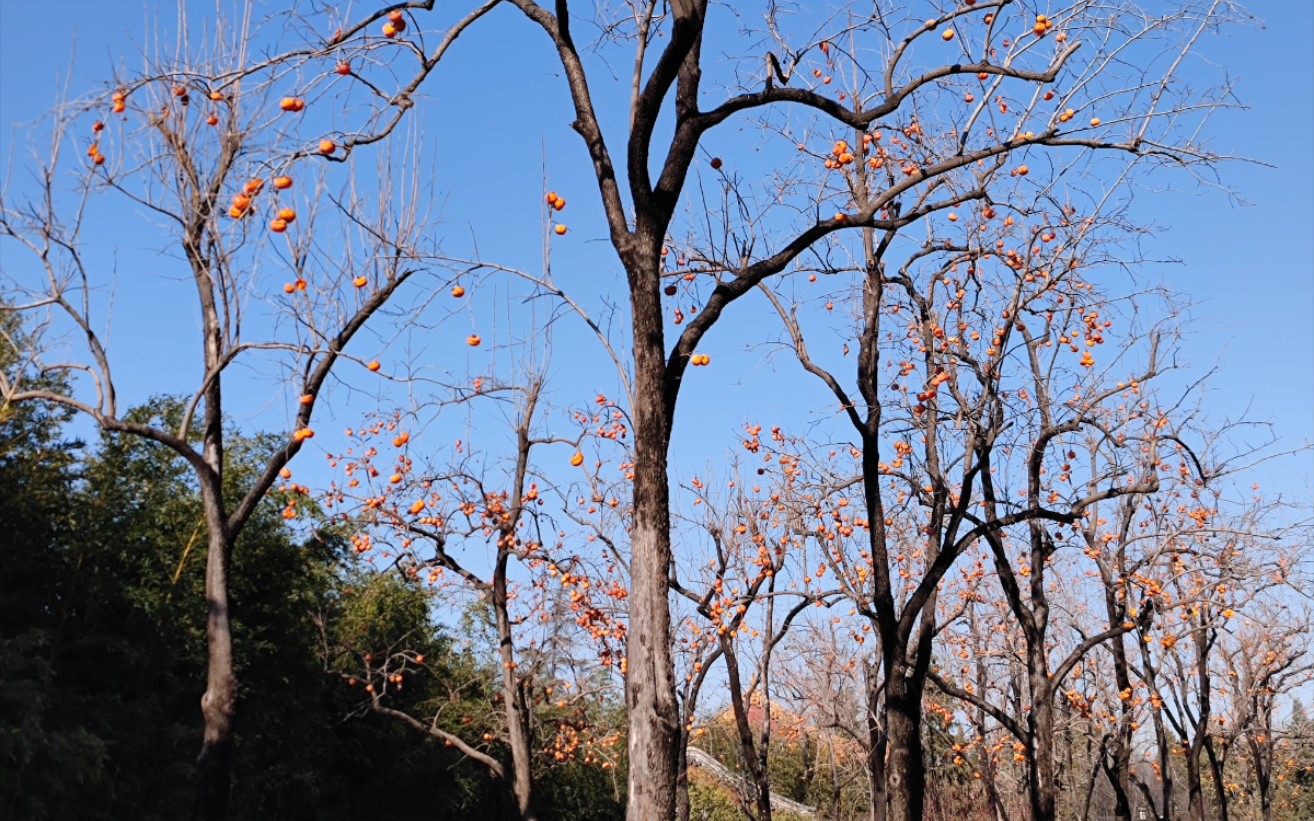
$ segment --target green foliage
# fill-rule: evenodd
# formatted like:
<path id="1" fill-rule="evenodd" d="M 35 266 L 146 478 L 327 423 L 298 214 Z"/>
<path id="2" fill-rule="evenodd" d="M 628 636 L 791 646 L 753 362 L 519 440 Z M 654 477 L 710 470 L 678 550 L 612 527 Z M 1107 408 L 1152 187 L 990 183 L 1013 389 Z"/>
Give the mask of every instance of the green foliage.
<path id="1" fill-rule="evenodd" d="M 193 793 L 191 780 L 200 738 L 199 698 L 204 688 L 204 524 L 190 468 L 170 450 L 132 436 L 105 435 L 93 455 L 81 457 L 75 445 L 59 438 L 65 417 L 27 405 L 7 411 L 0 425 L 0 516 L 8 535 L 0 546 L 0 786 L 1 816 L 18 819 L 172 819 L 187 816 Z M 356 705 L 324 671 L 317 616 L 346 598 L 340 580 L 341 548 L 328 538 L 299 544 L 281 518 L 278 504 L 262 505 L 238 541 L 232 570 L 235 643 L 240 692 L 233 818 L 308 819 L 371 817 L 384 805 L 399 812 L 453 814 L 487 800 L 491 790 L 454 753 L 376 717 L 347 721 Z M 267 447 L 264 442 L 235 437 L 228 451 L 226 489 L 234 499 L 247 486 Z M 379 607 L 390 618 L 424 630 L 429 622 L 422 601 L 405 608 Z M 178 404 L 162 399 L 132 413 L 132 419 L 177 420 Z"/>

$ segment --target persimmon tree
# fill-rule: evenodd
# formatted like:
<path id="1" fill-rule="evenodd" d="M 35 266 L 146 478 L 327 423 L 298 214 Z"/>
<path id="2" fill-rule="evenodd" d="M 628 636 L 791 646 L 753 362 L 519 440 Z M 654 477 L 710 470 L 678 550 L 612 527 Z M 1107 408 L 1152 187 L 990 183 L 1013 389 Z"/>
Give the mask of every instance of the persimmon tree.
<path id="1" fill-rule="evenodd" d="M 748 423 L 742 445 L 748 459 L 759 459 L 759 468 L 735 462 L 728 481 L 692 478 L 684 490 L 692 511 L 676 517 L 688 522 L 686 548 L 671 576 L 672 589 L 685 600 L 685 607 L 676 609 L 679 656 L 686 673 L 680 689 L 682 724 L 677 819 L 689 818 L 688 745 L 706 729 L 698 726 L 699 697 L 712 675 L 729 703 L 726 715 L 732 720 L 745 814 L 760 821 L 772 818 L 771 752 L 774 726 L 780 722 L 773 718 L 775 655 L 794 623 L 814 607 L 825 607 L 839 600 L 839 590 L 800 590 L 794 581 L 807 574 L 805 518 L 793 501 L 794 474 L 787 461 L 776 465 L 769 449 L 763 449 L 762 426 Z M 692 547 L 700 535 L 707 550 Z"/>
<path id="2" fill-rule="evenodd" d="M 22 191 L 12 176 L 0 204 L 0 235 L 7 243 L 3 310 L 22 315 L 39 334 L 15 353 L 23 367 L 0 378 L 0 394 L 6 404 L 41 402 L 75 409 L 107 432 L 142 437 L 180 454 L 194 470 L 206 514 L 207 681 L 201 704 L 205 735 L 198 760 L 197 818 L 226 817 L 238 697 L 231 632 L 230 566 L 245 526 L 313 435 L 312 423 L 333 375 L 350 365 L 365 379 L 380 367 L 356 337 L 410 279 L 425 272 L 426 204 L 392 175 L 409 167 L 413 153 L 379 153 L 377 167 L 324 162 L 336 149 L 298 95 L 297 59 L 261 60 L 247 45 L 261 33 L 241 26 L 222 27 L 206 44 L 192 40 L 182 19 L 177 51 L 150 55 L 145 74 L 117 79 L 105 93 L 66 103 L 52 114 L 48 148 L 35 168 L 36 190 Z M 139 303 L 159 302 L 159 311 L 195 311 L 199 324 L 191 339 L 199 366 L 193 375 L 172 374 L 165 389 L 188 396 L 180 424 L 128 418 L 121 401 L 126 365 L 109 341 L 114 293 Z M 280 397 L 286 435 L 234 505 L 222 493 L 228 462 L 223 421 L 232 408 L 233 389 L 241 385 Z M 115 250 L 99 243 L 107 209 L 118 209 L 136 221 L 114 226 L 143 243 L 157 242 L 158 257 L 135 263 L 131 277 L 116 269 Z M 136 329 L 160 352 L 178 343 L 169 333 L 144 324 Z M 191 302 L 165 285 L 177 279 L 191 284 Z M 52 376 L 68 380 L 67 393 L 44 388 Z"/>
<path id="3" fill-rule="evenodd" d="M 1227 9 L 1214 3 L 1150 19 L 1131 9 L 1105 10 L 1079 3 L 1042 16 L 1007 3 L 988 3 L 942 11 L 931 7 L 913 22 L 891 11 L 796 26 L 773 5 L 763 9 L 763 26 L 748 25 L 763 44 L 727 71 L 705 67 L 701 52 L 723 26 L 709 3 L 635 4 L 605 22 L 605 31 L 633 45 L 635 69 L 623 161 L 615 160 L 590 84 L 598 80 L 577 44 L 571 9 L 512 2 L 548 36 L 562 65 L 580 135 L 592 161 L 612 243 L 628 278 L 634 373 L 635 466 L 627 687 L 630 716 L 630 818 L 661 818 L 673 814 L 679 725 L 669 638 L 670 495 L 666 470 L 678 396 L 689 366 L 710 361 L 698 348 L 732 303 L 786 272 L 810 249 L 852 228 L 868 237 L 860 262 L 870 285 L 861 296 L 868 317 L 881 314 L 883 252 L 895 235 L 928 216 L 973 202 L 1005 202 L 1011 183 L 1034 168 L 1060 174 L 1064 165 L 1097 153 L 1193 163 L 1210 159 L 1185 125 L 1202 106 L 1184 101 L 1173 76 L 1181 60 L 1121 77 L 1118 56 L 1173 41 L 1172 54 L 1184 56 Z M 714 156 L 711 170 L 738 191 L 714 234 L 704 235 L 704 216 L 678 217 L 695 160 L 725 124 L 758 114 L 786 135 L 772 145 L 808 162 L 807 141 L 819 134 L 838 136 L 829 169 L 808 175 L 817 183 L 797 186 L 795 174 L 750 174 Z M 917 693 L 885 693 L 891 712 L 887 801 L 892 818 L 918 818 L 923 787 L 919 758 Z M 859 382 L 864 410 L 854 411 L 869 480 L 879 475 L 882 399 L 876 344 L 881 327 L 871 322 Z M 668 276 L 697 311 L 679 331 L 666 324 L 679 318 L 662 306 L 662 282 Z M 904 671 L 892 608 L 882 604 L 889 681 L 900 682 Z M 877 565 L 887 560 L 878 502 L 868 510 Z M 687 272 L 665 270 L 663 252 L 669 241 L 691 264 Z M 858 153 L 888 127 L 904 134 L 893 147 Z M 1124 11 L 1133 23 L 1108 24 Z"/>
<path id="4" fill-rule="evenodd" d="M 774 3 L 730 14 L 701 0 L 631 3 L 582 14 L 563 0 L 549 7 L 526 0 L 506 1 L 542 34 L 555 61 L 594 175 L 613 252 L 626 275 L 633 399 L 630 409 L 634 446 L 627 672 L 630 818 L 667 818 L 675 813 L 680 721 L 671 648 L 672 617 L 667 576 L 672 559 L 670 492 L 667 469 L 677 403 L 689 366 L 710 364 L 710 354 L 699 350 L 731 304 L 788 274 L 804 255 L 851 231 L 867 237 L 859 268 L 869 288 L 857 293 L 868 317 L 881 314 L 883 252 L 901 231 L 970 202 L 1002 211 L 1019 179 L 1047 191 L 1073 167 L 1087 171 L 1082 184 L 1125 191 L 1119 167 L 1161 164 L 1207 165 L 1213 158 L 1198 138 L 1200 124 L 1221 96 L 1190 96 L 1179 75 L 1200 39 L 1233 12 L 1229 4 L 1189 2 L 1153 17 L 1128 4 L 1069 3 L 1042 12 L 1004 0 L 945 8 L 929 3 L 913 11 L 881 5 L 872 13 L 815 18 L 788 14 Z M 325 21 L 329 46 L 345 54 L 382 36 L 416 61 L 411 78 L 377 86 L 376 109 L 342 144 L 354 150 L 387 137 L 458 35 L 473 24 L 496 20 L 493 0 L 460 17 L 432 46 L 424 34 L 432 0 L 378 10 L 348 21 Z M 896 712 L 889 739 L 889 814 L 895 819 L 917 818 L 922 787 L 915 694 L 886 693 Z M 875 341 L 883 331 L 869 322 L 859 397 L 866 476 L 879 476 L 882 390 Z M 707 157 L 712 179 L 731 188 L 722 214 L 699 209 L 695 160 Z M 757 161 L 721 136 L 745 120 L 769 127 Z M 714 66 L 703 59 L 703 47 L 721 49 L 733 30 L 750 48 Z M 628 95 L 628 125 L 613 132 L 604 89 Z M 879 516 L 870 516 L 876 559 L 886 560 Z M 583 28 L 601 33 L 594 50 L 577 38 Z M 687 314 L 662 304 L 672 285 Z M 619 59 L 634 65 L 632 74 L 619 80 L 612 72 Z M 888 634 L 880 640 L 892 666 L 898 656 Z M 667 267 L 679 257 L 691 262 L 683 272 Z M 896 622 L 884 603 L 886 629 Z M 874 145 L 886 133 L 899 140 Z"/>
<path id="5" fill-rule="evenodd" d="M 901 821 L 919 817 L 925 783 L 918 723 L 929 652 L 904 652 L 931 640 L 936 585 L 959 554 L 960 525 L 991 532 L 1048 514 L 1037 503 L 968 520 L 966 498 L 933 462 L 973 459 L 972 481 L 986 477 L 973 447 L 990 439 L 983 432 L 931 459 L 937 440 L 924 449 L 929 476 L 909 476 L 908 507 L 928 503 L 941 546 L 919 557 L 928 573 L 910 581 L 911 608 L 896 608 L 888 578 L 891 558 L 880 491 L 891 423 L 916 427 L 946 421 L 937 401 L 906 403 L 903 391 L 887 391 L 880 363 L 894 305 L 902 298 L 930 352 L 941 344 L 934 323 L 972 303 L 941 292 L 920 261 L 905 288 L 886 255 L 915 228 L 930 235 L 925 265 L 941 252 L 960 255 L 956 289 L 976 294 L 985 274 L 966 274 L 967 266 L 1009 249 L 1005 267 L 1020 275 L 1031 263 L 1027 251 L 1046 229 L 1064 246 L 1093 207 L 1081 190 L 1129 191 L 1129 171 L 1172 165 L 1206 169 L 1215 158 L 1199 139 L 1202 124 L 1227 88 L 1201 98 L 1181 81 L 1195 47 L 1234 12 L 1225 0 L 1187 1 L 1152 16 L 1130 3 L 1075 0 L 1042 11 L 1009 1 L 893 5 L 817 18 L 771 4 L 730 9 L 697 0 L 635 2 L 583 11 L 559 0 L 550 7 L 527 0 L 490 0 L 449 20 L 428 0 L 367 9 L 350 19 L 316 5 L 292 16 L 271 61 L 251 64 L 241 49 L 215 70 L 168 65 L 155 81 L 126 85 L 111 103 L 120 110 L 155 93 L 149 111 L 209 112 L 180 118 L 192 128 L 234 132 L 232 114 L 261 82 L 280 83 L 284 67 L 307 67 L 306 90 L 280 103 L 289 118 L 346 88 L 347 124 L 278 148 L 278 156 L 352 158 L 399 141 L 401 122 L 430 105 L 415 100 L 471 25 L 531 25 L 555 65 L 594 177 L 612 252 L 624 273 L 629 326 L 622 349 L 630 353 L 628 420 L 633 439 L 625 653 L 629 818 L 670 818 L 675 814 L 682 724 L 674 670 L 670 570 L 674 556 L 668 463 L 679 397 L 690 367 L 711 365 L 709 335 L 734 304 L 765 286 L 776 291 L 807 261 L 828 278 L 842 272 L 849 285 L 838 298 L 858 315 L 856 382 L 839 401 L 856 438 L 865 528 L 846 525 L 869 541 L 866 604 L 881 629 L 883 729 L 870 757 L 881 787 L 872 813 Z M 959 359 L 965 380 L 984 373 L 989 394 L 992 362 L 1020 338 L 1013 316 L 986 313 L 944 333 L 999 340 Z M 250 156 L 236 153 L 218 186 L 195 183 L 177 200 L 217 226 L 228 173 Z M 369 234 L 399 280 L 413 237 L 382 219 Z M 940 351 L 918 359 L 930 395 L 956 376 Z M 96 180 L 122 176 L 112 150 L 90 154 Z M 196 140 L 171 124 L 162 134 L 170 156 Z M 275 215 L 270 228 L 298 238 L 309 220 Z M 746 121 L 762 136 L 756 153 L 730 135 Z M 340 356 L 319 322 L 308 350 Z M 198 408 L 219 404 L 219 381 L 207 375 Z M 704 48 L 725 52 L 736 37 L 745 46 L 723 60 L 704 60 Z M 204 230 L 191 233 L 194 255 L 205 261 Z M 207 374 L 226 361 L 220 333 Z M 83 403 L 101 419 L 113 419 L 112 393 L 107 409 Z M 940 217 L 976 232 L 934 229 Z M 841 266 L 826 262 L 843 246 L 852 252 Z M 609 91 L 621 97 L 620 116 L 611 116 Z M 192 264 L 193 275 L 207 287 L 212 275 Z M 618 61 L 634 66 L 622 79 L 613 74 Z M 231 206 L 241 216 L 260 204 L 250 202 Z M 211 182 L 210 166 L 198 166 L 194 176 Z M 996 396 L 977 410 L 1008 407 Z M 271 464 L 264 492 L 282 467 Z M 307 30 L 324 34 L 288 44 Z M 704 196 L 703 179 L 722 196 Z M 1051 198 L 1043 219 L 1035 204 Z"/>
<path id="6" fill-rule="evenodd" d="M 426 705 L 394 704 L 408 677 L 425 672 L 426 658 L 399 643 L 369 651 L 360 647 L 341 648 L 331 669 L 343 680 L 363 689 L 368 709 L 400 721 L 451 746 L 486 768 L 513 796 L 518 818 L 536 819 L 535 782 L 541 763 L 578 762 L 610 769 L 617 760 L 611 749 L 621 737 L 589 720 L 606 691 L 606 668 L 623 645 L 624 628 L 606 603 L 623 596 L 623 588 L 593 583 L 602 576 L 587 568 L 577 549 L 584 538 L 564 513 L 565 492 L 541 471 L 539 452 L 557 453 L 562 463 L 584 461 L 580 449 L 588 430 L 569 436 L 550 434 L 543 379 L 533 375 L 518 385 L 483 376 L 442 404 L 438 414 L 485 412 L 451 447 L 450 460 L 432 453 L 448 449 L 425 446 L 439 427 L 414 438 L 403 415 L 351 429 L 351 448 L 327 458 L 343 474 L 324 497 L 340 527 L 351 527 L 354 550 L 382 571 L 391 570 L 424 586 L 445 611 L 488 612 L 491 632 L 486 667 L 496 673 L 483 687 L 496 693 L 496 709 L 484 720 L 445 727 L 440 699 L 425 716 Z M 507 414 L 511 445 L 503 463 L 484 441 L 500 439 L 506 432 L 486 421 Z M 498 744 L 510 751 L 509 769 L 497 753 Z"/>

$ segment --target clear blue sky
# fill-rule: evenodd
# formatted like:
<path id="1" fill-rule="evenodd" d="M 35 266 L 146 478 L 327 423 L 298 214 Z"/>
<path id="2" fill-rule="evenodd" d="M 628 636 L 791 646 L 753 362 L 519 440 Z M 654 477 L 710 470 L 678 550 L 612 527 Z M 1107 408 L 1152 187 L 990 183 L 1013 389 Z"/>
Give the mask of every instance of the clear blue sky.
<path id="1" fill-rule="evenodd" d="M 1275 16 L 1209 44 L 1209 54 L 1227 68 L 1246 111 L 1221 112 L 1212 128 L 1216 149 L 1267 163 L 1270 167 L 1235 163 L 1223 169 L 1224 181 L 1251 205 L 1241 205 L 1216 192 L 1167 191 L 1142 198 L 1141 209 L 1166 229 L 1147 250 L 1150 256 L 1180 258 L 1184 264 L 1162 269 L 1163 281 L 1194 300 L 1195 333 L 1186 341 L 1185 356 L 1198 374 L 1217 364 L 1208 402 L 1216 417 L 1242 415 L 1273 423 L 1276 434 L 1290 447 L 1314 440 L 1314 145 L 1310 89 L 1314 76 L 1314 3 L 1255 4 L 1254 11 Z M 560 126 L 546 142 L 553 184 L 571 179 L 570 241 L 554 245 L 563 281 L 580 289 L 621 293 L 619 270 L 606 248 L 596 195 L 589 189 L 586 162 L 577 139 L 570 133 L 559 82 L 539 33 L 504 9 L 488 26 L 474 28 L 460 43 L 460 63 L 423 93 L 434 102 L 483 112 L 488 124 L 478 134 L 443 128 L 440 118 L 430 120 L 425 131 L 438 144 L 444 223 L 457 234 L 496 213 L 531 228 L 521 237 L 508 236 L 502 249 L 519 264 L 535 267 L 541 243 L 537 232 L 541 120 Z M 68 86 L 73 97 L 100 88 L 112 60 L 135 66 L 136 43 L 143 41 L 142 5 L 71 0 L 54 7 L 36 3 L 0 2 L 0 152 L 6 158 L 4 174 L 22 185 L 22 167 L 33 146 L 26 127 L 50 108 L 73 69 Z M 154 296 L 119 299 L 116 329 L 130 399 L 191 384 L 173 371 L 196 364 L 194 351 L 161 351 L 153 338 L 136 336 L 143 316 L 164 322 Z M 722 370 L 702 369 L 682 398 L 681 425 L 706 419 L 719 433 L 708 442 L 729 443 L 746 416 L 741 407 L 727 416 L 719 399 L 737 384 L 731 374 L 762 375 L 761 353 L 740 351 L 731 324 L 710 339 Z M 1314 483 L 1314 458 L 1307 454 L 1260 467 L 1257 477 L 1266 489 L 1309 500 Z M 770 389 L 751 389 L 756 420 L 768 425 L 783 410 Z M 498 171 L 503 151 L 520 157 L 518 189 Z M 606 377 L 573 375 L 585 392 L 615 389 Z M 514 115 L 478 105 L 488 93 L 515 101 Z M 688 438 L 695 446 L 675 454 L 695 468 L 707 455 L 697 437 Z M 158 353 L 150 368 L 131 365 L 133 347 Z M 495 319 L 490 309 L 469 321 L 487 335 Z M 186 314 L 167 327 L 185 336 L 192 320 Z M 167 18 L 175 5 L 146 3 Z M 265 407 L 263 397 L 247 396 L 253 410 Z M 114 235 L 113 217 L 108 215 L 103 238 Z M 452 82 L 479 73 L 482 84 Z M 512 52 L 522 59 L 490 59 Z"/>

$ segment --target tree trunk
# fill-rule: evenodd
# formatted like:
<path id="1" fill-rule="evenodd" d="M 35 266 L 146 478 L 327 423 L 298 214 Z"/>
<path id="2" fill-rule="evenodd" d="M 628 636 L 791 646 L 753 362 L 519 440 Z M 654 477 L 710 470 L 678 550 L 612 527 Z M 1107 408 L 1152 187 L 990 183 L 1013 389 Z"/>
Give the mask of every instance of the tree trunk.
<path id="1" fill-rule="evenodd" d="M 633 821 L 663 821 L 674 817 L 678 762 L 679 716 L 674 679 L 668 589 L 668 577 L 672 559 L 667 461 L 670 432 L 665 386 L 665 360 L 657 253 L 643 255 L 641 250 L 626 259 L 632 301 L 635 368 L 633 417 L 634 423 L 635 467 L 629 626 L 626 665 L 626 697 L 629 714 L 628 820 Z"/>
<path id="2" fill-rule="evenodd" d="M 923 821 L 926 777 L 921 729 L 923 688 L 907 677 L 907 664 L 901 659 L 897 659 L 887 673 L 885 707 L 888 747 L 885 778 L 889 821 Z"/>
<path id="3" fill-rule="evenodd" d="M 687 734 L 682 732 L 681 742 L 677 748 L 676 813 L 676 821 L 690 821 L 691 808 L 689 791 L 687 750 L 688 744 Z"/>
<path id="4" fill-rule="evenodd" d="M 207 688 L 201 700 L 204 727 L 202 748 L 197 761 L 199 784 L 192 817 L 206 821 L 220 821 L 227 818 L 234 744 L 233 729 L 236 710 L 237 688 L 232 642 L 229 602 L 229 575 L 231 552 L 216 481 L 202 482 L 202 492 L 208 528 L 207 564 L 205 577 L 207 653 Z"/>
<path id="5" fill-rule="evenodd" d="M 1194 821 L 1208 821 L 1207 812 L 1204 802 L 1202 779 L 1201 780 L 1200 744 L 1193 744 L 1188 748 L 1186 756 L 1188 799 L 1188 815 Z"/>
<path id="6" fill-rule="evenodd" d="M 734 646 L 734 636 L 721 636 L 721 644 L 727 672 L 727 681 L 740 748 L 739 752 L 745 774 L 744 783 L 751 793 L 748 797 L 755 808 L 757 821 L 771 821 L 770 788 L 766 770 L 761 763 L 755 743 L 748 711 L 749 707 L 745 702 L 738 667 L 738 658 Z"/>
<path id="7" fill-rule="evenodd" d="M 537 817 L 534 807 L 534 787 L 532 773 L 532 754 L 528 711 L 525 702 L 523 689 L 518 682 L 512 637 L 512 628 L 507 606 L 507 551 L 503 548 L 494 573 L 492 597 L 499 641 L 499 654 L 502 667 L 502 695 L 507 714 L 508 742 L 512 758 L 512 790 L 519 819 L 526 821 L 536 821 Z M 503 541 L 507 544 L 514 534 L 504 534 Z"/>
<path id="8" fill-rule="evenodd" d="M 870 821 L 887 821 L 886 761 L 887 739 L 879 718 L 882 712 L 879 694 L 880 689 L 878 675 L 875 670 L 869 669 L 867 685 L 867 733 L 868 737 L 867 760 L 867 773 L 870 803 Z"/>
<path id="9" fill-rule="evenodd" d="M 1056 814 L 1056 780 L 1054 756 L 1054 733 L 1053 696 L 1047 670 L 1042 632 L 1039 642 L 1030 644 L 1029 653 L 1031 710 L 1028 715 L 1030 730 L 1029 768 L 1030 772 L 1029 793 L 1032 821 L 1053 821 Z"/>

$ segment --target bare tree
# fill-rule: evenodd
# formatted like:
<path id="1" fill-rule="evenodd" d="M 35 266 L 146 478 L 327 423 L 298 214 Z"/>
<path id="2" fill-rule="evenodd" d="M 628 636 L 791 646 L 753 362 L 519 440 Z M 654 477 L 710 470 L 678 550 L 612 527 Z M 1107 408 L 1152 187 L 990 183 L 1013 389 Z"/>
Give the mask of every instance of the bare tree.
<path id="1" fill-rule="evenodd" d="M 4 310 L 22 315 L 39 329 L 35 344 L 15 352 L 24 365 L 18 376 L 0 381 L 4 403 L 48 402 L 79 410 L 106 431 L 137 435 L 172 449 L 191 464 L 203 500 L 206 524 L 207 684 L 201 703 L 204 727 L 195 817 L 220 819 L 227 813 L 238 697 L 229 596 L 229 567 L 245 525 L 313 433 L 312 421 L 335 368 L 370 358 L 349 351 L 352 342 L 412 278 L 426 272 L 425 206 L 419 186 L 386 182 L 415 158 L 402 152 L 382 154 L 378 170 L 320 162 L 333 145 L 310 149 L 293 123 L 305 100 L 273 96 L 296 61 L 256 61 L 248 51 L 249 27 L 222 28 L 206 52 L 189 42 L 184 19 L 177 54 L 151 58 L 149 76 L 124 81 L 102 96 L 64 105 L 54 113 L 48 152 L 37 168 L 37 188 L 28 196 L 16 191 L 13 177 L 0 205 L 0 236 L 29 252 L 31 263 L 6 265 Z M 109 294 L 145 301 L 160 282 L 176 276 L 194 286 L 199 374 L 173 382 L 171 389 L 187 396 L 184 420 L 174 429 L 126 419 L 120 398 L 119 365 L 111 351 Z M 240 380 L 285 397 L 289 431 L 256 480 L 233 496 L 225 482 L 225 389 Z M 159 256 L 129 278 L 118 273 L 112 257 L 92 252 L 88 236 L 101 203 L 131 212 L 142 232 L 167 238 Z M 40 388 L 42 376 L 71 376 L 73 390 L 65 395 Z M 163 348 L 177 343 L 161 334 L 151 342 Z M 371 197 L 361 195 L 356 184 L 369 185 Z"/>

